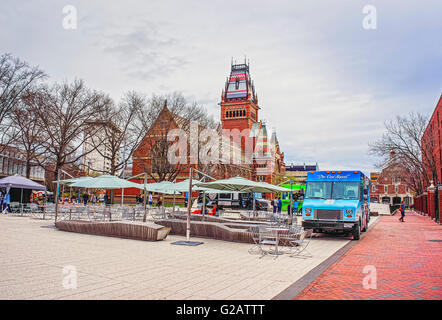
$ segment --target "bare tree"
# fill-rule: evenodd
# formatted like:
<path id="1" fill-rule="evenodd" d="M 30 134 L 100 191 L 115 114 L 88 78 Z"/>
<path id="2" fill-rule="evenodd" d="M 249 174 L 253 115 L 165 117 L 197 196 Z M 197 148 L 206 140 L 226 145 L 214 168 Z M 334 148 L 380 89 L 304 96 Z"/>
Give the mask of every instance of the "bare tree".
<path id="1" fill-rule="evenodd" d="M 121 102 L 117 107 L 112 104 L 108 104 L 101 114 L 101 118 L 94 121 L 89 122 L 90 125 L 86 139 L 90 140 L 90 145 L 106 160 L 111 164 L 109 170 L 90 169 L 113 175 L 122 175 L 125 168 L 131 163 L 131 159 L 134 152 L 138 147 L 146 132 L 147 128 L 143 125 L 141 112 L 145 109 L 147 102 L 144 96 L 135 92 L 127 92 L 124 96 Z M 90 134 L 91 131 L 96 134 Z"/>
<path id="2" fill-rule="evenodd" d="M 40 80 L 44 79 L 47 75 L 37 67 L 31 67 L 25 62 L 7 53 L 0 56 L 0 151 L 11 142 L 17 132 L 15 127 L 13 126 L 12 115 L 13 109 L 17 106 L 26 90 L 31 89 Z"/>
<path id="3" fill-rule="evenodd" d="M 141 145 L 137 157 L 147 157 L 143 162 L 143 168 L 151 178 L 156 181 L 161 181 L 165 180 L 172 181 L 188 166 L 184 163 L 170 163 L 167 156 L 170 147 L 175 141 L 169 141 L 168 137 L 172 130 L 178 128 L 189 134 L 191 122 L 196 122 L 199 128 L 215 128 L 216 124 L 212 117 L 208 115 L 207 110 L 195 102 L 189 103 L 180 92 L 162 96 L 154 96 L 148 101 L 147 109 L 142 112 L 142 122 L 145 127 L 149 129 L 146 136 Z M 188 140 L 188 152 L 190 149 L 190 143 L 200 143 L 198 138 L 196 142 Z M 200 162 L 198 158 L 197 164 Z"/>
<path id="4" fill-rule="evenodd" d="M 38 89 L 33 91 L 27 90 L 26 94 L 23 94 L 21 99 L 17 106 L 13 110 L 11 119 L 16 132 L 17 132 L 13 143 L 18 149 L 22 151 L 24 156 L 26 177 L 30 178 L 31 171 L 32 167 L 39 165 L 39 155 L 44 151 L 44 142 L 46 138 L 43 126 L 39 123 L 38 118 L 36 113 L 32 111 L 28 103 L 28 102 L 33 100 L 39 93 Z"/>
<path id="5" fill-rule="evenodd" d="M 385 123 L 386 131 L 381 139 L 373 143 L 369 144 L 370 148 L 370 154 L 382 157 L 382 162 L 377 166 L 384 167 L 394 165 L 400 165 L 402 169 L 403 178 L 409 183 L 410 187 L 414 188 L 417 193 L 422 192 L 423 186 L 428 184 L 437 177 L 436 160 L 434 154 L 435 138 L 432 134 L 432 130 L 429 130 L 425 138 L 423 138 L 428 125 L 428 118 L 418 113 L 411 113 L 407 116 L 398 116 L 394 119 Z M 394 152 L 394 164 L 389 156 Z"/>
<path id="6" fill-rule="evenodd" d="M 46 163 L 54 163 L 54 177 L 56 177 L 60 168 L 77 163 L 84 154 L 81 149 L 85 139 L 84 133 L 84 129 L 88 121 L 92 120 L 102 112 L 103 108 L 111 102 L 109 97 L 99 92 L 86 88 L 82 80 L 76 80 L 72 83 L 68 83 L 56 84 L 50 88 L 45 88 L 40 95 L 35 96 L 28 104 L 32 106 L 31 110 L 38 116 L 40 126 L 43 128 L 46 139 L 43 143 L 44 149 L 41 155 L 45 156 Z"/>

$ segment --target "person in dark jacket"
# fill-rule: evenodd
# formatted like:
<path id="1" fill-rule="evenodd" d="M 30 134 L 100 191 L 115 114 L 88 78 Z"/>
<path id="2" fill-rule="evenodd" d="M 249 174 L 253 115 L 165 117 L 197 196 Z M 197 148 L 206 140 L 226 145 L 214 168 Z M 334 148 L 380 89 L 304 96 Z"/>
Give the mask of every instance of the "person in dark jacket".
<path id="1" fill-rule="evenodd" d="M 401 214 L 401 218 L 400 216 L 399 221 L 404 222 L 405 212 L 405 206 L 403 201 L 402 200 L 399 210 Z"/>
<path id="2" fill-rule="evenodd" d="M 83 196 L 83 202 L 85 206 L 87 205 L 89 198 L 89 196 L 86 192 Z"/>
<path id="3" fill-rule="evenodd" d="M 276 213 L 277 211 L 277 206 L 276 201 L 277 201 L 276 199 L 272 199 L 271 204 L 273 208 L 273 213 Z"/>

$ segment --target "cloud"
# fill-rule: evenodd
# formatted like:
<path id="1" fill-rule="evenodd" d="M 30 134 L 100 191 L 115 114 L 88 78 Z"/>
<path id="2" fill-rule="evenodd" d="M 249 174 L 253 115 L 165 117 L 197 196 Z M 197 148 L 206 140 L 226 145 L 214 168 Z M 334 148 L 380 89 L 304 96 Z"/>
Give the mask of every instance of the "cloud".
<path id="1" fill-rule="evenodd" d="M 245 55 L 250 58 L 251 72 L 259 98 L 260 118 L 276 129 L 279 142 L 287 163 L 318 162 L 322 169 L 352 169 L 373 170 L 377 159 L 368 155 L 368 142 L 378 139 L 384 131 L 384 121 L 400 114 L 416 111 L 431 114 L 442 91 L 442 46 L 439 40 L 442 23 L 439 16 L 442 6 L 439 0 L 428 0 L 424 5 L 418 1 L 370 1 L 378 9 L 377 30 L 367 31 L 362 28 L 363 10 L 366 1 L 343 0 L 338 2 L 330 1 L 184 1 L 71 1 L 79 12 L 78 31 L 68 32 L 61 28 L 62 6 L 58 1 L 34 1 L 25 3 L 3 0 L 0 5 L 1 22 L 0 27 L 9 31 L 0 34 L 1 48 L 42 67 L 56 80 L 77 77 L 84 78 L 89 86 L 109 92 L 116 100 L 127 90 L 137 90 L 149 95 L 180 91 L 189 99 L 205 105 L 210 113 L 219 119 L 220 111 L 218 104 L 225 80 L 229 73 L 231 57 L 242 61 Z"/>

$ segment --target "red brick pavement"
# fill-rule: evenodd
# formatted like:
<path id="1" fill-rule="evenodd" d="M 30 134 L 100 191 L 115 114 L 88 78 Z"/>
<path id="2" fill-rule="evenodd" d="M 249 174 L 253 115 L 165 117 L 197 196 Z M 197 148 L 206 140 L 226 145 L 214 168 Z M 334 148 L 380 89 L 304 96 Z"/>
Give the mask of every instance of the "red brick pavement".
<path id="1" fill-rule="evenodd" d="M 415 299 L 442 300 L 442 242 L 433 242 L 428 240 L 442 240 L 442 227 L 428 218 L 414 213 L 407 213 L 403 223 L 398 221 L 400 215 L 392 216 L 382 216 L 380 221 L 361 240 L 298 295 L 295 299 L 310 300 L 335 300 L 396 299 Z M 363 280 L 370 273 L 363 273 L 364 266 L 373 265 L 376 269 L 376 289 L 364 289 Z"/>

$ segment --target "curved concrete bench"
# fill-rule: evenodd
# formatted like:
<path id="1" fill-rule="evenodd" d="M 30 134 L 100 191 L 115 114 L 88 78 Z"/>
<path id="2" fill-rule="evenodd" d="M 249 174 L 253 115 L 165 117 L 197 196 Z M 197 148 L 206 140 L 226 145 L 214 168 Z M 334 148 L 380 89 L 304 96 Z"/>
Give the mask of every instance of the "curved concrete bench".
<path id="1" fill-rule="evenodd" d="M 252 234 L 248 229 L 249 226 L 246 226 L 242 229 L 230 228 L 218 222 L 198 221 L 191 221 L 191 236 L 209 238 L 228 241 L 248 243 L 253 243 Z M 156 223 L 171 229 L 171 234 L 186 236 L 186 232 L 187 222 L 182 219 L 170 219 L 168 220 L 158 220 Z"/>
<path id="2" fill-rule="evenodd" d="M 165 239 L 171 230 L 170 228 L 160 225 L 152 223 L 130 222 L 122 222 L 118 221 L 102 222 L 71 220 L 70 220 L 68 221 L 59 221 L 54 225 L 59 229 L 65 231 L 89 234 L 108 236 L 131 239 L 151 241 L 156 241 Z"/>

